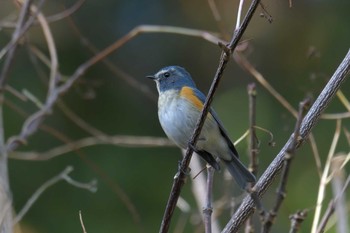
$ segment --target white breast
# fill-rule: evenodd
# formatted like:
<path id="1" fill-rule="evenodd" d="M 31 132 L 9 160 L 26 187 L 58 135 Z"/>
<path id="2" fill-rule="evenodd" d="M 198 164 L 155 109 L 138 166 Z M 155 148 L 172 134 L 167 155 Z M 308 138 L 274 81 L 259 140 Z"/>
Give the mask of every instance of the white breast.
<path id="1" fill-rule="evenodd" d="M 182 98 L 179 98 L 179 92 L 175 90 L 169 90 L 160 94 L 158 102 L 158 114 L 161 125 L 167 136 L 182 148 L 186 149 L 195 126 L 200 115 L 200 111 L 190 102 Z M 197 144 L 197 148 L 200 150 L 205 150 L 214 155 L 218 156 L 225 151 L 225 155 L 228 149 L 219 131 L 219 129 L 214 119 L 210 116 L 206 120 Z"/>

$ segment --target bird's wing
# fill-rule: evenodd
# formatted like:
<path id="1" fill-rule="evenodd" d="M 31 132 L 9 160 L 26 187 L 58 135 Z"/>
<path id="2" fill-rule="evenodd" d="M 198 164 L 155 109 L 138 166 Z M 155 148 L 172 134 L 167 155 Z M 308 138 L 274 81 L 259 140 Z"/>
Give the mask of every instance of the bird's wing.
<path id="1" fill-rule="evenodd" d="M 228 136 L 228 135 L 224 127 L 217 114 L 213 109 L 214 108 L 210 108 L 210 113 L 213 117 L 217 123 L 219 127 L 220 131 L 222 135 L 226 141 L 230 149 L 237 158 L 239 157 L 239 155 L 236 149 Z M 197 89 L 192 89 L 194 93 L 202 103 L 202 109 L 206 98 L 204 94 Z"/>

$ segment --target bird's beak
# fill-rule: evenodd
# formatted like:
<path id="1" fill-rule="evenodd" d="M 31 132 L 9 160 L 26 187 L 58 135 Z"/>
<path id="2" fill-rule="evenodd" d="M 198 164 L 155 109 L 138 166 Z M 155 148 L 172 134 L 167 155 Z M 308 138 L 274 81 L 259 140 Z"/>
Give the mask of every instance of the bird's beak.
<path id="1" fill-rule="evenodd" d="M 153 75 L 149 75 L 145 77 L 153 80 L 154 80 L 157 78 Z"/>

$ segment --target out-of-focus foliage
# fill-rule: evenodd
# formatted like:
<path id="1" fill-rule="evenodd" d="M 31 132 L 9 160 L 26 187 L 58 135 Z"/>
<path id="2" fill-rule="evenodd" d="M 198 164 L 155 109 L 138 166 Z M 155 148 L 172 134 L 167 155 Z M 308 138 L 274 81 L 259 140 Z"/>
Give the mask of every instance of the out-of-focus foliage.
<path id="1" fill-rule="evenodd" d="M 19 211 L 33 192 L 48 179 L 62 171 L 68 164 L 76 168 L 71 175 L 74 179 L 87 182 L 94 178 L 98 178 L 98 192 L 90 193 L 61 182 L 48 189 L 32 207 L 20 224 L 22 232 L 81 232 L 78 211 L 82 211 L 84 222 L 88 232 L 157 232 L 159 227 L 172 182 L 181 154 L 178 149 L 170 147 L 162 148 L 122 147 L 107 145 L 100 145 L 81 149 L 46 161 L 32 161 L 10 160 L 9 169 L 15 211 Z M 273 19 L 272 24 L 258 14 L 263 10 L 258 9 L 243 39 L 249 41 L 249 46 L 244 54 L 274 88 L 296 108 L 304 96 L 317 96 L 348 50 L 350 41 L 349 18 L 350 2 L 344 0 L 324 1 L 295 1 L 290 9 L 287 1 L 269 1 L 262 2 Z M 87 0 L 72 16 L 50 24 L 57 48 L 61 74 L 70 76 L 79 65 L 94 55 L 84 44 L 86 38 L 97 48 L 101 50 L 120 38 L 137 26 L 146 24 L 178 26 L 215 32 L 225 32 L 230 36 L 235 24 L 238 1 L 215 1 L 222 18 L 221 30 L 213 16 L 207 1 L 107 1 Z M 109 135 L 164 136 L 157 119 L 157 105 L 155 99 L 134 88 L 100 62 L 92 67 L 61 99 L 69 108 L 91 125 Z M 114 65 L 147 87 L 156 96 L 155 84 L 144 77 L 164 66 L 177 64 L 184 67 L 191 73 L 199 88 L 206 93 L 215 73 L 221 52 L 219 47 L 202 39 L 179 35 L 159 33 L 144 33 L 131 40 L 108 57 Z M 298 153 L 292 165 L 287 196 L 272 232 L 286 232 L 289 228 L 288 216 L 300 209 L 311 208 L 310 212 L 304 223 L 301 232 L 309 232 L 316 200 L 319 178 L 310 146 L 306 144 Z M 248 101 L 246 85 L 256 80 L 231 60 L 213 103 L 232 139 L 236 139 L 248 129 Z M 257 124 L 273 133 L 276 147 L 269 146 L 270 135 L 258 130 L 260 144 L 259 161 L 259 175 L 267 167 L 293 130 L 295 120 L 287 110 L 263 88 L 257 83 Z M 39 71 L 47 75 L 40 76 L 32 62 L 28 47 L 29 43 L 39 47 L 47 54 L 46 42 L 39 26 L 35 26 L 26 34 L 25 43 L 17 49 L 16 58 L 9 75 L 9 85 L 19 91 L 27 90 L 43 101 L 47 92 L 48 69 L 39 62 Z M 90 135 L 83 131 L 63 113 L 61 108 L 56 107 L 43 123 L 54 131 L 63 135 L 67 141 L 41 129 L 18 150 L 40 152 Z M 26 116 L 38 108 L 29 101 L 24 102 L 6 92 L 7 105 L 4 110 L 5 132 L 7 138 L 19 132 Z M 313 130 L 323 166 L 329 149 L 336 121 L 322 120 Z M 198 228 L 198 210 L 188 182 L 182 196 L 191 206 L 184 232 L 195 232 Z M 45 16 L 53 15 L 72 5 L 75 1 L 46 1 L 42 9 Z M 11 0 L 1 0 L 0 21 L 12 21 L 19 11 Z M 215 199 L 223 196 L 226 191 L 222 173 L 216 174 Z M 0 28 L 0 49 L 10 40 L 13 29 Z M 263 198 L 264 207 L 269 208 L 275 199 L 275 186 Z M 338 99 L 334 100 L 327 112 L 346 112 Z M 247 142 L 243 141 L 237 146 L 243 161 L 247 163 Z M 343 133 L 336 152 L 349 152 L 349 146 Z M 345 95 L 350 99 L 350 81 L 341 88 Z M 223 227 L 229 218 L 228 212 L 219 219 Z M 345 120 L 342 127 L 350 129 L 349 120 Z M 176 210 L 174 227 L 179 218 L 180 211 Z M 225 194 L 237 197 L 239 191 Z M 17 106 L 23 114 L 13 108 L 9 104 Z M 327 201 L 331 196 L 331 192 L 327 192 Z M 79 35 L 74 27 L 81 31 Z M 260 226 L 257 217 L 256 226 Z"/>

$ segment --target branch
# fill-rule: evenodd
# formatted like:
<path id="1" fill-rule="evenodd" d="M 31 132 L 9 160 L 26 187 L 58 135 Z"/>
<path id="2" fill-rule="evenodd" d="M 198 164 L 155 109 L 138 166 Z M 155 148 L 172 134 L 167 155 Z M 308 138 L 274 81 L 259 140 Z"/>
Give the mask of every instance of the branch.
<path id="1" fill-rule="evenodd" d="M 322 112 L 323 112 L 330 102 L 339 88 L 346 78 L 350 70 L 350 49 L 334 74 L 325 87 L 305 117 L 300 128 L 300 139 L 296 148 L 300 147 L 307 138 L 312 129 L 316 124 L 319 119 Z M 264 194 L 282 168 L 284 159 L 284 154 L 294 140 L 292 134 L 289 139 L 276 157 L 260 178 L 255 187 L 261 197 Z M 248 217 L 253 213 L 254 209 L 253 201 L 250 197 L 246 197 L 239 208 L 231 218 L 222 232 L 237 232 L 240 227 Z"/>
<path id="2" fill-rule="evenodd" d="M 234 34 L 230 43 L 225 46 L 222 43 L 221 46 L 224 50 L 221 55 L 219 66 L 215 75 L 214 79 L 203 107 L 203 109 L 199 119 L 198 119 L 185 156 L 182 161 L 177 174 L 174 179 L 173 185 L 171 191 L 163 217 L 159 233 L 164 233 L 168 232 L 170 225 L 171 219 L 178 199 L 182 188 L 184 184 L 192 154 L 201 130 L 203 126 L 205 118 L 207 114 L 215 92 L 228 62 L 233 52 L 247 27 L 259 3 L 259 0 L 253 0 L 250 6 L 242 24 L 238 30 L 236 30 Z"/>
<path id="3" fill-rule="evenodd" d="M 55 184 L 61 180 L 65 180 L 68 183 L 76 187 L 86 189 L 94 193 L 97 189 L 96 184 L 96 180 L 94 180 L 89 183 L 81 183 L 74 180 L 70 177 L 69 178 L 68 174 L 73 171 L 73 167 L 69 166 L 60 173 L 44 183 L 44 184 L 37 189 L 29 199 L 21 210 L 17 215 L 14 220 L 14 223 L 18 223 L 29 210 L 37 200 L 44 191 L 45 191 L 51 186 Z"/>
<path id="4" fill-rule="evenodd" d="M 249 136 L 250 134 L 249 143 L 249 169 L 257 178 L 258 168 L 258 144 L 256 134 L 256 97 L 257 96 L 256 87 L 255 83 L 250 83 L 247 88 L 249 99 Z M 245 233 L 252 233 L 254 232 L 254 228 L 252 223 L 252 219 L 251 217 L 247 219 L 245 229 Z"/>
<path id="5" fill-rule="evenodd" d="M 204 222 L 205 228 L 205 233 L 211 233 L 212 231 L 212 212 L 213 214 L 212 199 L 213 185 L 214 169 L 209 165 L 207 165 L 207 178 L 206 201 L 206 205 L 203 209 Z"/>
<path id="6" fill-rule="evenodd" d="M 341 133 L 341 121 L 339 118 L 336 122 L 336 128 L 331 145 L 323 171 L 320 181 L 319 188 L 317 196 L 317 200 L 316 205 L 314 217 L 311 231 L 312 233 L 316 233 L 317 231 L 318 222 L 319 222 L 324 199 L 326 190 L 327 183 L 327 178 L 329 174 L 332 159 L 335 154 L 335 150 Z"/>
<path id="7" fill-rule="evenodd" d="M 199 211 L 203 211 L 203 206 L 207 205 L 206 204 L 206 183 L 207 181 L 203 175 L 204 171 L 200 156 L 195 154 L 191 160 L 190 166 L 192 171 L 193 171 L 198 174 L 193 174 L 191 185 L 192 192 L 198 207 Z M 211 228 L 213 233 L 217 233 L 221 231 L 220 228 L 219 223 L 217 218 L 212 218 L 211 221 Z M 212 210 L 214 211 L 212 215 L 215 216 L 217 209 Z M 187 151 L 183 150 L 182 151 L 183 157 Z M 178 231 L 176 232 L 180 232 L 182 231 Z"/>
<path id="8" fill-rule="evenodd" d="M 86 231 L 82 216 L 81 209 L 79 212 L 79 216 L 80 222 L 83 232 L 83 233 L 87 233 L 87 231 Z"/>
<path id="9" fill-rule="evenodd" d="M 78 140 L 74 142 L 69 143 L 56 147 L 45 152 L 20 152 L 18 151 L 9 153 L 9 157 L 13 159 L 28 160 L 48 160 L 58 156 L 64 154 L 86 147 L 91 146 L 104 144 L 105 145 L 112 145 L 128 147 L 168 147 L 175 146 L 169 139 L 165 138 L 148 137 L 130 136 L 126 136 L 119 135 L 115 136 L 109 136 L 89 137 Z"/>

